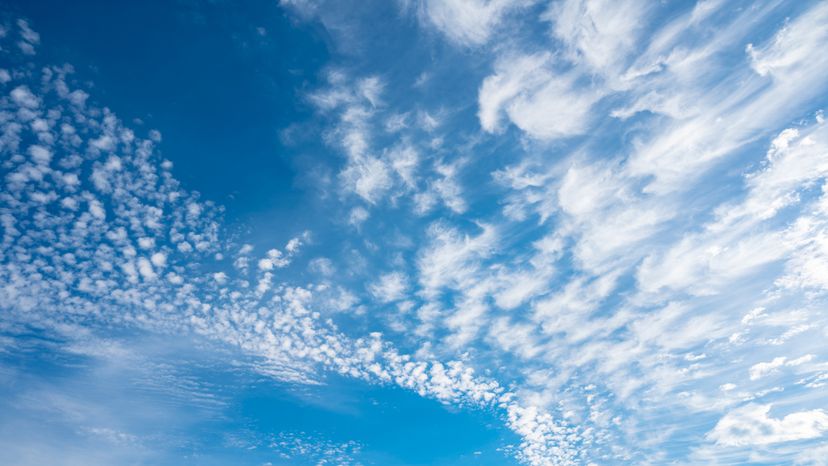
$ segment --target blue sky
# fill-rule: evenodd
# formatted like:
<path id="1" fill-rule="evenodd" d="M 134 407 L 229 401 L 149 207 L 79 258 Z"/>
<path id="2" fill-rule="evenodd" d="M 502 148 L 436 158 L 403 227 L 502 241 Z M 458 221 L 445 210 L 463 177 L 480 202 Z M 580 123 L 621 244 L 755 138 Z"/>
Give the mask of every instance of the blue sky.
<path id="1" fill-rule="evenodd" d="M 324 464 L 379 465 L 828 464 L 828 133 L 824 113 L 828 91 L 828 4 L 819 1 L 465 0 L 330 1 L 326 0 L 107 2 L 4 2 L 0 12 L 0 464 Z"/>

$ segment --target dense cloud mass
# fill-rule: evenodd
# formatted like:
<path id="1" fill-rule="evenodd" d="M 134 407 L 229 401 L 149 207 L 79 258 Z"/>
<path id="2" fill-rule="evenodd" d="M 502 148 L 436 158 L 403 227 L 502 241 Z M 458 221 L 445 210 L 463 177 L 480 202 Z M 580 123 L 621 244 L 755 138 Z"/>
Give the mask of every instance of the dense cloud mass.
<path id="1" fill-rule="evenodd" d="M 225 208 L 177 181 L 172 162 L 160 156 L 161 133 L 122 121 L 76 78 L 72 66 L 40 63 L 37 50 L 50 45 L 25 19 L 9 22 L 2 30 L 0 78 L 0 233 L 0 331 L 15 336 L 36 328 L 95 355 L 108 351 L 100 335 L 137 330 L 170 337 L 195 336 L 236 349 L 254 360 L 252 370 L 285 384 L 322 384 L 330 372 L 372 384 L 400 387 L 452 406 L 491 412 L 520 439 L 504 451 L 529 465 L 622 464 L 822 464 L 828 444 L 828 348 L 828 130 L 823 115 L 828 78 L 828 5 L 822 2 L 747 4 L 709 0 L 666 13 L 650 2 L 428 0 L 398 3 L 398 18 L 441 53 L 470 55 L 467 92 L 444 98 L 439 54 L 428 63 L 411 64 L 408 81 L 384 70 L 331 65 L 301 97 L 333 162 L 333 175 L 318 187 L 334 231 L 348 247 L 322 249 L 313 230 L 266 248 L 254 246 L 225 219 Z M 304 455 L 318 463 L 358 463 L 360 444 L 273 433 L 258 439 L 291 456 Z M 281 6 L 300 21 L 320 23 L 346 49 L 366 25 L 322 1 L 284 1 Z M 0 351 L 16 342 L 4 336 Z"/>

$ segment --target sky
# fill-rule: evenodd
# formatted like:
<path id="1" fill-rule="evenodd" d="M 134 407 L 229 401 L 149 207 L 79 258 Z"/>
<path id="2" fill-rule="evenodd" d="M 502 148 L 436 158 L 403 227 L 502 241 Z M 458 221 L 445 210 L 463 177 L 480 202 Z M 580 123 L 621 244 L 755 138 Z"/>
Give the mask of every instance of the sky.
<path id="1" fill-rule="evenodd" d="M 823 1 L 627 0 L 186 0 L 137 2 L 12 0 L 0 3 L 0 463 L 19 465 L 697 465 L 828 465 L 828 124 L 828 3 Z"/>

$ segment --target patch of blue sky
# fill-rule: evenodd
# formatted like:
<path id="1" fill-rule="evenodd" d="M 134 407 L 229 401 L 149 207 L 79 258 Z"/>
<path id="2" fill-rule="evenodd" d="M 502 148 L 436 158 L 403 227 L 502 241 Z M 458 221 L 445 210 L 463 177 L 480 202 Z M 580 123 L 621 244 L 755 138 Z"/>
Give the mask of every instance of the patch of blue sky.
<path id="1" fill-rule="evenodd" d="M 161 335 L 131 332 L 101 339 L 88 334 L 57 337 L 35 328 L 5 328 L 0 362 L 4 414 L 0 426 L 3 436 L 2 461 L 7 464 L 81 464 L 85 462 L 157 464 L 384 464 L 514 464 L 503 448 L 518 441 L 514 434 L 503 427 L 500 419 L 490 411 L 458 410 L 398 388 L 368 385 L 336 376 L 326 377 L 322 385 L 284 385 L 255 370 L 255 360 L 235 349 L 199 339 L 168 339 Z"/>

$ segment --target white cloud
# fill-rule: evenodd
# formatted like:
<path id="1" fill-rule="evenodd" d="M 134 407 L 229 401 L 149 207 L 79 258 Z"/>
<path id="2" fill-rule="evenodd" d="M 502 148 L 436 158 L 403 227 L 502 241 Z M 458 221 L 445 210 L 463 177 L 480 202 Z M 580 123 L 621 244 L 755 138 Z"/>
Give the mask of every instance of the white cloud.
<path id="1" fill-rule="evenodd" d="M 258 268 L 263 271 L 269 271 L 275 268 L 283 268 L 290 264 L 290 257 L 285 256 L 280 250 L 274 248 L 267 251 L 266 257 L 262 258 L 258 261 Z"/>
<path id="2" fill-rule="evenodd" d="M 815 181 L 828 175 L 828 151 L 824 142 L 826 131 L 822 125 L 807 130 L 807 137 L 794 129 L 783 130 L 773 141 L 767 153 L 764 167 L 746 176 L 747 194 L 741 202 L 723 204 L 716 209 L 716 219 L 704 227 L 703 232 L 687 235 L 663 255 L 652 253 L 645 259 L 638 271 L 638 278 L 642 288 L 651 292 L 663 287 L 682 289 L 691 287 L 700 293 L 708 293 L 738 277 L 748 274 L 789 255 L 802 241 L 796 239 L 804 234 L 809 240 L 803 241 L 807 245 L 814 237 L 814 246 L 819 244 L 818 233 L 806 230 L 801 232 L 796 229 L 756 231 L 756 225 L 773 218 L 782 208 L 799 202 L 798 192 L 811 186 Z M 806 274 L 809 268 L 800 269 Z"/>
<path id="3" fill-rule="evenodd" d="M 422 159 L 418 149 L 405 138 L 385 150 L 373 149 L 372 138 L 385 113 L 381 98 L 384 87 L 383 81 L 378 76 L 352 80 L 346 73 L 334 71 L 328 75 L 329 86 L 309 96 L 310 100 L 324 113 L 334 115 L 338 120 L 327 139 L 342 148 L 347 158 L 347 163 L 338 176 L 344 191 L 356 194 L 372 206 L 387 202 L 393 203 L 403 194 L 416 191 L 419 184 L 419 167 Z M 399 114 L 390 113 L 389 119 L 400 118 Z M 405 126 L 400 126 L 394 130 L 399 133 Z"/>
<path id="4" fill-rule="evenodd" d="M 653 88 L 665 87 L 671 99 L 681 95 L 691 110 L 661 129 L 656 136 L 640 144 L 629 161 L 630 174 L 655 177 L 646 188 L 647 192 L 663 193 L 686 189 L 722 158 L 738 153 L 738 149 L 756 138 L 763 131 L 778 127 L 801 114 L 802 106 L 817 96 L 826 88 L 822 73 L 828 62 L 818 51 L 828 43 L 828 34 L 814 34 L 813 39 L 787 43 L 786 57 L 796 57 L 791 66 L 776 67 L 771 81 L 747 68 L 725 68 L 713 58 L 753 31 L 747 24 L 769 14 L 771 6 L 746 11 L 723 28 L 704 46 L 692 51 L 672 54 L 670 61 L 651 64 L 664 71 L 640 79 L 649 94 Z M 785 28 L 784 36 L 803 37 L 811 32 L 827 13 L 825 5 L 818 4 L 798 17 Z M 722 85 L 711 90 L 707 75 L 699 72 L 703 69 L 723 74 Z M 756 46 L 752 50 L 774 50 L 773 39 L 764 45 Z M 728 121 L 728 131 L 722 132 L 719 124 Z M 800 57 L 812 57 L 804 61 Z"/>
<path id="5" fill-rule="evenodd" d="M 39 145 L 33 145 L 29 147 L 29 152 L 35 162 L 39 164 L 48 165 L 52 158 L 52 155 L 50 150 Z"/>
<path id="6" fill-rule="evenodd" d="M 365 208 L 358 206 L 351 210 L 349 214 L 348 223 L 356 227 L 360 225 L 369 218 L 370 214 Z"/>
<path id="7" fill-rule="evenodd" d="M 28 87 L 24 85 L 20 85 L 12 90 L 10 93 L 12 100 L 18 105 L 25 108 L 34 109 L 38 108 L 40 104 L 40 100 L 30 91 Z"/>
<path id="8" fill-rule="evenodd" d="M 784 77 L 797 67 L 812 67 L 816 69 L 823 69 L 828 60 L 820 51 L 828 44 L 828 32 L 823 26 L 828 20 L 828 7 L 823 4 L 816 4 L 813 8 L 803 14 L 776 33 L 772 40 L 761 46 L 747 45 L 747 52 L 750 58 L 752 68 L 761 76 L 770 75 Z"/>
<path id="9" fill-rule="evenodd" d="M 805 239 L 800 249 L 796 250 L 786 264 L 786 274 L 777 280 L 778 285 L 791 289 L 820 289 L 828 292 L 828 232 L 823 228 L 817 227 L 804 229 Z M 828 195 L 824 195 L 824 199 L 828 199 Z M 828 214 L 828 209 L 823 210 Z"/>
<path id="10" fill-rule="evenodd" d="M 798 465 L 817 466 L 824 466 L 828 465 L 828 444 L 822 444 L 817 446 L 808 448 L 805 450 L 797 454 L 795 459 L 794 464 Z"/>
<path id="11" fill-rule="evenodd" d="M 340 175 L 345 185 L 368 202 L 375 203 L 381 199 L 381 196 L 391 188 L 393 184 L 389 167 L 380 159 L 370 157 L 366 157 L 353 161 Z"/>
<path id="12" fill-rule="evenodd" d="M 143 257 L 138 258 L 138 271 L 142 277 L 146 280 L 154 280 L 157 276 L 154 270 L 150 261 Z"/>
<path id="13" fill-rule="evenodd" d="M 369 286 L 369 290 L 374 297 L 382 302 L 386 303 L 400 300 L 404 298 L 408 289 L 408 277 L 404 274 L 400 272 L 393 272 L 382 275 L 377 282 Z"/>
<path id="14" fill-rule="evenodd" d="M 545 15 L 545 19 L 553 23 L 553 34 L 568 47 L 572 62 L 585 63 L 591 68 L 606 75 L 617 74 L 638 41 L 638 34 L 643 25 L 646 8 L 646 3 L 639 0 L 614 1 L 610 0 L 589 1 L 581 0 L 567 0 L 553 3 Z"/>
<path id="15" fill-rule="evenodd" d="M 394 170 L 403 181 L 406 186 L 410 189 L 416 188 L 416 172 L 420 159 L 419 155 L 413 147 L 406 145 L 392 149 L 388 155 L 392 166 Z"/>
<path id="16" fill-rule="evenodd" d="M 591 118 L 590 108 L 601 98 L 601 93 L 577 82 L 578 75 L 568 72 L 556 71 L 552 55 L 548 53 L 537 54 L 500 59 L 495 66 L 495 73 L 484 80 L 479 91 L 479 117 L 482 128 L 490 133 L 504 130 L 501 121 L 504 114 L 519 128 L 531 136 L 540 139 L 553 139 L 580 134 L 586 131 Z"/>
<path id="17" fill-rule="evenodd" d="M 166 264 L 167 257 L 165 253 L 161 252 L 157 252 L 151 255 L 150 262 L 156 267 L 161 268 L 165 268 Z"/>
<path id="18" fill-rule="evenodd" d="M 465 212 L 468 207 L 466 202 L 462 195 L 462 189 L 457 179 L 458 174 L 464 161 L 461 160 L 452 164 L 436 163 L 434 169 L 438 176 L 429 180 L 426 189 L 417 193 L 414 197 L 417 214 L 424 214 L 432 210 L 440 201 L 449 209 L 457 214 L 461 214 Z"/>
<path id="19" fill-rule="evenodd" d="M 27 21 L 23 19 L 18 19 L 17 24 L 20 32 L 21 40 L 17 42 L 18 47 L 22 53 L 29 55 L 33 55 L 37 52 L 35 47 L 40 44 L 40 35 L 30 27 Z"/>
<path id="20" fill-rule="evenodd" d="M 419 280 L 423 287 L 424 293 L 431 295 L 438 293 L 440 289 L 446 286 L 455 286 L 461 289 L 468 287 L 475 279 L 477 267 L 481 258 L 488 256 L 496 245 L 497 236 L 494 227 L 487 225 L 480 225 L 481 232 L 476 236 L 470 236 L 450 227 L 439 224 L 434 224 L 429 227 L 430 244 L 421 253 L 417 262 L 419 274 Z"/>
<path id="21" fill-rule="evenodd" d="M 740 446 L 765 445 L 783 442 L 816 438 L 822 436 L 823 432 L 828 431 L 828 413 L 820 409 L 790 413 L 781 418 L 774 418 L 769 415 L 772 405 L 768 404 L 763 405 L 749 404 L 743 407 L 732 410 L 720 419 L 712 431 L 707 434 L 707 438 L 725 446 Z"/>
<path id="22" fill-rule="evenodd" d="M 558 190 L 558 203 L 563 210 L 574 217 L 585 218 L 603 209 L 625 195 L 619 179 L 608 170 L 596 164 L 587 165 L 573 165 L 568 168 Z"/>
<path id="23" fill-rule="evenodd" d="M 750 367 L 749 372 L 751 381 L 754 381 L 772 373 L 782 367 L 795 367 L 811 361 L 815 356 L 809 354 L 793 360 L 790 360 L 786 357 L 777 357 L 770 361 L 758 363 Z"/>
<path id="24" fill-rule="evenodd" d="M 486 43 L 507 14 L 519 8 L 535 3 L 531 0 L 423 0 L 421 7 L 422 15 L 441 32 L 454 42 L 463 45 L 480 45 Z"/>
<path id="25" fill-rule="evenodd" d="M 778 357 L 769 362 L 758 363 L 752 366 L 749 371 L 750 375 L 750 380 L 756 380 L 776 370 L 776 369 L 785 365 L 786 359 L 785 357 Z"/>

